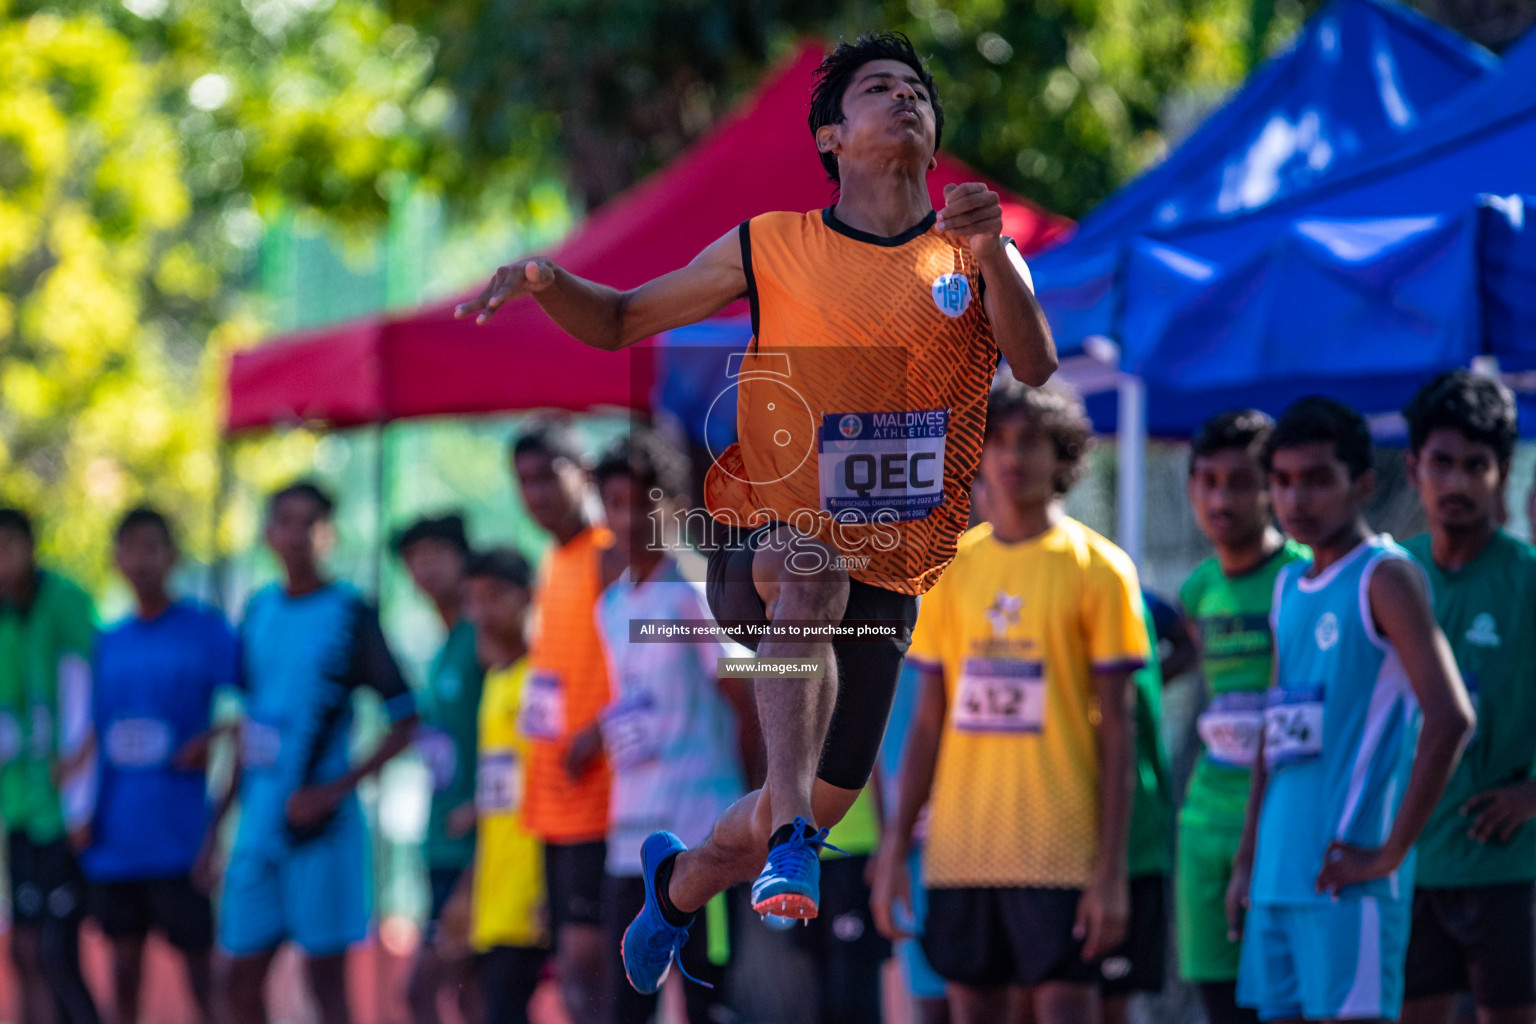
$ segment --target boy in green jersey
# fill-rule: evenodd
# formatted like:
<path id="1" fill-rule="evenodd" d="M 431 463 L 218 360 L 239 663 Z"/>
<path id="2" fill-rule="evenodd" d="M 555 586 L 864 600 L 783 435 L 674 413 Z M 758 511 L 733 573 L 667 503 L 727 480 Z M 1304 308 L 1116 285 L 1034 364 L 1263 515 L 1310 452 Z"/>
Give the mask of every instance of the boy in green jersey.
<path id="1" fill-rule="evenodd" d="M 1240 946 L 1230 935 L 1224 906 L 1232 862 L 1240 841 L 1249 787 L 1249 770 L 1258 747 L 1265 693 L 1271 683 L 1272 643 L 1269 619 L 1276 577 L 1283 566 L 1307 553 L 1303 547 L 1285 539 L 1274 526 L 1261 454 L 1273 424 L 1269 417 L 1254 409 L 1223 413 L 1205 424 L 1193 441 L 1187 491 L 1196 521 L 1216 553 L 1197 566 L 1181 588 L 1180 600 L 1197 641 L 1210 699 L 1198 721 L 1202 747 L 1179 815 L 1176 878 L 1176 923 L 1181 977 L 1197 985 L 1210 1024 L 1255 1024 L 1256 1013 L 1235 1003 Z"/>
<path id="2" fill-rule="evenodd" d="M 1517 436 L 1515 399 L 1498 381 L 1461 370 L 1436 377 L 1404 409 L 1411 441 L 1407 464 L 1431 530 L 1404 543 L 1431 578 L 1435 615 L 1450 644 L 1477 711 L 1477 729 L 1418 843 L 1417 881 L 1406 973 L 1404 1024 L 1447 1024 L 1456 992 L 1472 991 L 1480 1024 L 1525 1024 L 1536 1018 L 1536 825 L 1536 696 L 1536 548 L 1510 536 L 1498 524 Z"/>
<path id="3" fill-rule="evenodd" d="M 0 814 L 6 827 L 11 899 L 11 957 L 16 968 L 22 1024 L 97 1024 L 97 1011 L 81 974 L 78 949 L 79 926 L 85 915 L 85 890 L 73 843 L 84 843 L 92 810 L 89 722 L 92 658 L 97 619 L 90 597 L 74 583 L 35 564 L 32 522 L 17 509 L 0 508 Z"/>
<path id="4" fill-rule="evenodd" d="M 432 796 L 423 853 L 428 871 L 430 902 L 427 926 L 406 994 L 415 1024 L 437 1024 L 439 992 L 457 1000 L 462 1015 L 471 1022 L 481 1017 L 473 959 L 452 955 L 453 945 L 466 946 L 466 936 L 454 936 L 442 943 L 441 926 L 450 903 L 469 905 L 475 847 L 473 806 L 476 780 L 478 716 L 484 673 L 477 654 L 475 629 L 462 614 L 466 573 L 470 552 L 464 522 L 459 514 L 417 520 L 398 535 L 394 546 L 418 590 L 429 600 L 446 630 L 445 639 L 429 668 L 424 720 L 417 733 L 416 749 L 430 772 Z"/>

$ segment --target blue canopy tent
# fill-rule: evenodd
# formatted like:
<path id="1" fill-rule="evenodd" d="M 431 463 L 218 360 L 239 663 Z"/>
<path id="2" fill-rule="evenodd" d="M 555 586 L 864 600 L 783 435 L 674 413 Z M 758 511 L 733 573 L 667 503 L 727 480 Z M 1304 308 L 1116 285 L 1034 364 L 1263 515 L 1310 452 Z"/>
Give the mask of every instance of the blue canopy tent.
<path id="1" fill-rule="evenodd" d="M 1064 354 L 1075 355 L 1089 336 L 1114 336 L 1125 242 L 1139 233 L 1266 207 L 1414 131 L 1434 108 L 1498 66 L 1497 57 L 1403 6 L 1383 0 L 1333 0 L 1313 17 L 1290 48 L 1264 62 L 1237 93 L 1160 163 L 1115 193 L 1080 222 L 1069 242 L 1040 256 L 1032 264 L 1039 292 Z"/>
<path id="2" fill-rule="evenodd" d="M 1469 88 L 1401 142 L 1260 212 L 1149 235 L 1134 242 L 1125 269 L 1123 365 L 1160 397 L 1148 411 L 1153 432 L 1185 433 L 1216 406 L 1245 402 L 1273 409 L 1308 391 L 1328 390 L 1372 413 L 1398 409 L 1427 374 L 1491 355 L 1508 371 L 1536 371 L 1536 254 L 1522 196 L 1536 184 L 1536 48 L 1528 43 L 1509 54 L 1502 71 Z"/>
<path id="3" fill-rule="evenodd" d="M 1122 358 L 1125 272 L 1134 238 L 1141 233 L 1263 209 L 1414 133 L 1434 109 L 1499 67 L 1497 57 L 1403 6 L 1386 0 L 1332 0 L 1310 20 L 1292 46 L 1261 65 L 1238 93 L 1158 165 L 1117 192 L 1081 222 L 1071 241 L 1032 260 L 1038 293 L 1058 340 L 1067 376 L 1079 378 L 1097 429 L 1118 433 L 1118 541 L 1138 561 L 1142 547 L 1145 440 L 1148 426 L 1165 433 L 1161 411 L 1171 401 L 1132 373 L 1104 374 L 1103 368 L 1128 369 Z M 1096 380 L 1086 371 L 1096 360 L 1100 368 Z"/>

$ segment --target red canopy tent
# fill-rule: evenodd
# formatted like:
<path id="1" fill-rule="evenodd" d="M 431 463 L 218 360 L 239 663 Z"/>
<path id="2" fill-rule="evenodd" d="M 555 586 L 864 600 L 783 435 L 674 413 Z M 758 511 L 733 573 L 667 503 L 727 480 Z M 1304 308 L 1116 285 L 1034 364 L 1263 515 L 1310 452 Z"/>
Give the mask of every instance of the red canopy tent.
<path id="1" fill-rule="evenodd" d="M 234 354 L 228 374 L 226 432 L 302 422 L 344 427 L 415 417 L 550 408 L 584 411 L 600 406 L 649 408 L 651 360 L 597 352 L 568 337 L 532 301 L 508 306 L 485 327 L 452 319 L 456 299 L 396 318 L 376 317 L 278 340 Z M 830 189 L 805 125 L 811 75 L 825 51 L 821 43 L 807 43 L 749 99 L 677 160 L 598 209 L 552 256 L 573 273 L 625 289 L 683 265 L 703 248 L 746 218 L 768 211 L 816 209 L 829 203 Z M 1005 193 L 1003 224 L 1027 255 L 1057 238 L 1071 222 Z M 944 184 L 987 179 L 943 153 L 928 181 L 938 207 Z"/>

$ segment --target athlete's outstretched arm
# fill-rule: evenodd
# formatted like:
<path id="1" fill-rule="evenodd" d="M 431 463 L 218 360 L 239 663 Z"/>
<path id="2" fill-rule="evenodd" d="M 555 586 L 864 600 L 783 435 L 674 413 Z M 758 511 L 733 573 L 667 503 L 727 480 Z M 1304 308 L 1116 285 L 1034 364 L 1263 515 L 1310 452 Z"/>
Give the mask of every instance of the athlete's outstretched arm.
<path id="1" fill-rule="evenodd" d="M 604 351 L 617 351 L 660 332 L 704 320 L 747 294 L 747 283 L 742 261 L 738 230 L 734 229 L 700 252 L 688 265 L 625 292 L 589 281 L 568 272 L 544 256 L 520 259 L 498 269 L 479 297 L 456 307 L 455 318 L 476 317 L 476 323 L 484 323 L 504 304 L 530 294 L 560 327 L 581 342 Z"/>
<path id="2" fill-rule="evenodd" d="M 1391 642 L 1401 660 L 1422 712 L 1423 722 L 1408 783 L 1386 844 L 1376 850 L 1353 847 L 1336 841 L 1330 846 L 1316 884 L 1319 892 L 1337 892 L 1340 888 L 1388 875 L 1403 862 L 1440 799 L 1475 723 L 1472 708 L 1449 646 L 1435 619 L 1425 584 L 1418 570 L 1406 561 L 1394 559 L 1381 562 L 1372 573 L 1367 593 L 1377 630 Z"/>
<path id="3" fill-rule="evenodd" d="M 919 672 L 920 688 L 919 700 L 909 731 L 898 781 L 897 809 L 893 819 L 886 822 L 877 852 L 871 884 L 871 913 L 880 934 L 891 940 L 905 937 L 906 931 L 895 923 L 893 908 L 898 899 L 911 909 L 910 881 L 907 864 L 912 834 L 923 806 L 928 802 L 947 713 L 947 702 L 943 669 L 923 666 Z"/>
<path id="4" fill-rule="evenodd" d="M 1002 212 L 999 194 L 978 183 L 945 186 L 945 208 L 938 213 L 937 229 L 963 237 L 979 263 L 985 286 L 984 305 L 998 345 L 1016 379 L 1037 388 L 1047 382 L 1058 366 L 1055 344 L 1048 323 L 1035 297 L 1028 269 L 1016 247 L 1002 243 Z"/>

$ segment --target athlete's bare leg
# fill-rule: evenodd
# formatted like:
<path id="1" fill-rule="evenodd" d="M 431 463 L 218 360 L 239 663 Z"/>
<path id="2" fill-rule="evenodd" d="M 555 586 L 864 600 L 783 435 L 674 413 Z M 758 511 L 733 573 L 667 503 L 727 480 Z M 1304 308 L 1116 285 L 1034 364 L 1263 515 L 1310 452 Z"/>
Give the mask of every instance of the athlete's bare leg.
<path id="1" fill-rule="evenodd" d="M 831 639 L 801 642 L 771 638 L 758 645 L 758 657 L 821 660 L 826 672 L 819 678 L 764 677 L 754 681 L 755 700 L 766 747 L 767 775 L 763 788 L 742 798 L 722 815 L 706 842 L 677 856 L 667 894 L 680 911 L 695 912 L 717 893 L 757 876 L 764 863 L 767 843 L 775 830 L 801 816 L 821 826 L 836 824 L 859 793 L 832 786 L 816 778 L 816 771 L 837 695 L 836 664 Z M 819 542 L 801 536 L 792 547 L 785 543 L 767 543 L 753 554 L 753 578 L 769 622 L 829 625 L 841 622 L 847 604 L 848 576 L 835 560 L 836 552 Z M 785 539 L 790 528 L 781 526 L 775 539 Z"/>
<path id="2" fill-rule="evenodd" d="M 268 972 L 276 953 L 276 949 L 253 955 L 228 958 L 221 963 L 219 988 L 222 999 L 224 1019 L 232 1024 L 267 1024 L 264 987 Z"/>
<path id="3" fill-rule="evenodd" d="M 1477 1024 L 1529 1024 L 1536 1019 L 1536 1007 L 1528 1005 L 1519 1007 L 1507 1008 L 1493 1008 L 1480 1006 L 1476 1008 L 1476 1016 Z"/>
<path id="4" fill-rule="evenodd" d="M 950 983 L 945 986 L 952 1024 L 994 1024 L 1001 1021 L 1009 1021 L 1010 993 L 1008 987 L 1003 985 L 980 987 Z"/>
<path id="5" fill-rule="evenodd" d="M 312 994 L 316 1003 L 320 1024 L 350 1024 L 351 1017 L 346 986 L 346 953 L 325 956 L 307 956 L 305 960 Z"/>
<path id="6" fill-rule="evenodd" d="M 1102 1008 L 1098 986 L 1060 983 L 1045 983 L 1033 989 L 1033 1013 L 1036 1024 L 1098 1024 L 1102 1019 Z"/>
<path id="7" fill-rule="evenodd" d="M 143 936 L 126 936 L 112 939 L 114 996 L 117 1024 L 140 1024 L 140 994 L 145 940 Z"/>
<path id="8" fill-rule="evenodd" d="M 686 913 L 696 912 L 715 894 L 755 878 L 763 868 L 768 840 L 772 834 L 770 802 L 766 788 L 749 793 L 727 809 L 703 843 L 678 855 L 668 892 L 674 906 Z M 824 827 L 840 822 L 861 791 L 838 788 L 817 778 L 813 786 L 812 819 Z"/>

